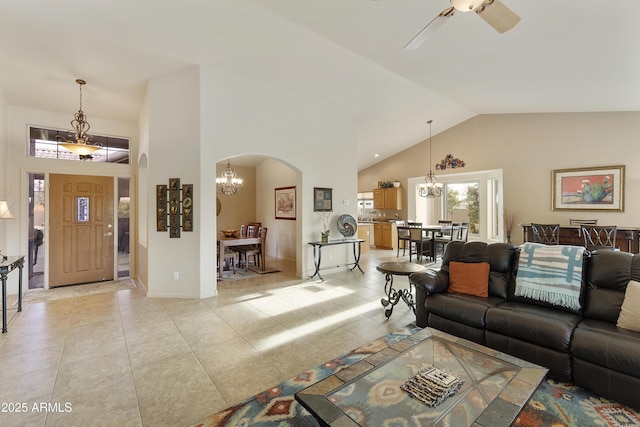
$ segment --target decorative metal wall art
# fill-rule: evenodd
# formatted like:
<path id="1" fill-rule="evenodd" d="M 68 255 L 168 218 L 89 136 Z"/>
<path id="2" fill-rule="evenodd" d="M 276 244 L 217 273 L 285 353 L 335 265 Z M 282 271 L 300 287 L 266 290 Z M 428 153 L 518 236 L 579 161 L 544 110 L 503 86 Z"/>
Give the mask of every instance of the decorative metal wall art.
<path id="1" fill-rule="evenodd" d="M 441 163 L 436 164 L 436 169 L 439 170 L 444 170 L 448 168 L 461 168 L 465 167 L 465 163 L 462 159 L 454 158 L 452 154 L 448 154 L 444 159 L 439 162 Z"/>
<path id="2" fill-rule="evenodd" d="M 180 238 L 180 230 L 187 232 L 193 231 L 193 184 L 185 184 L 181 187 L 179 178 L 171 178 L 168 185 L 156 185 L 157 208 L 156 212 L 157 222 L 157 231 L 166 231 L 169 229 L 170 238 Z"/>

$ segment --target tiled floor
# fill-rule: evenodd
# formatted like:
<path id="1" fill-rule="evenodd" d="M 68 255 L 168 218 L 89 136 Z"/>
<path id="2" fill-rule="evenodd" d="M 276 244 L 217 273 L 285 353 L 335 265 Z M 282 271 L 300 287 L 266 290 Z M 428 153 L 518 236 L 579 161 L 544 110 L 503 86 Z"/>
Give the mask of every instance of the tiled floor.
<path id="1" fill-rule="evenodd" d="M 218 282 L 219 296 L 203 300 L 165 299 L 146 298 L 137 288 L 88 295 L 31 304 L 12 318 L 8 332 L 0 337 L 0 426 L 187 426 L 271 386 L 415 320 L 414 313 L 401 302 L 387 321 L 379 300 L 383 295 L 384 277 L 374 269 L 380 261 L 396 261 L 395 252 L 374 250 L 360 259 L 365 273 L 346 271 L 325 276 L 326 282 L 296 279 L 292 273 L 293 265 L 268 259 L 268 265 L 283 271 L 241 281 Z M 406 278 L 398 277 L 395 284 L 406 284 Z"/>

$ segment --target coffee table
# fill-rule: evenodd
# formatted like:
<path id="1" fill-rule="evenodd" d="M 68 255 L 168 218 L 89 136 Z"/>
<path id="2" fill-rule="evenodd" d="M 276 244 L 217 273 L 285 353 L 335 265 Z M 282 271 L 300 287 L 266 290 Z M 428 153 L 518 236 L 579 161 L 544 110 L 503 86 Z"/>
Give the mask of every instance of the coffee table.
<path id="1" fill-rule="evenodd" d="M 393 287 L 393 275 L 408 276 L 413 273 L 425 270 L 425 266 L 409 262 L 385 262 L 378 265 L 376 269 L 385 275 L 385 290 L 386 298 L 381 298 L 381 303 L 384 307 L 388 307 L 385 311 L 385 315 L 388 319 L 391 315 L 394 307 L 401 299 L 412 309 L 415 315 L 415 305 L 413 297 L 411 281 L 408 289 L 397 289 Z"/>
<path id="2" fill-rule="evenodd" d="M 295 397 L 323 426 L 342 427 L 397 425 L 444 426 L 509 426 L 548 373 L 547 369 L 431 328 L 427 328 L 297 393 Z M 400 389 L 400 385 L 419 370 L 429 365 L 443 369 L 464 379 L 464 383 L 456 394 L 447 398 L 437 406 L 429 407 Z"/>

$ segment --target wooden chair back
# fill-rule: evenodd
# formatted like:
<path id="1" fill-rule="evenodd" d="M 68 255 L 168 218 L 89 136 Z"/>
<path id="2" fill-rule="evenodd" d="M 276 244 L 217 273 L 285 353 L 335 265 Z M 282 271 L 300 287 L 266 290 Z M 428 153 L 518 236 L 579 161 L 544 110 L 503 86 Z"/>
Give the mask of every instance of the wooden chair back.
<path id="1" fill-rule="evenodd" d="M 560 224 L 547 224 L 531 223 L 532 234 L 533 238 L 532 241 L 535 243 L 539 243 L 547 245 L 559 245 L 559 240 Z"/>
<path id="2" fill-rule="evenodd" d="M 468 222 L 462 222 L 458 230 L 457 236 L 455 240 L 463 241 L 466 242 L 468 241 L 468 235 L 470 223 Z"/>
<path id="3" fill-rule="evenodd" d="M 615 249 L 617 230 L 617 226 L 586 226 L 582 225 L 581 230 L 584 240 L 584 245 L 588 250 L 603 249 Z"/>
<path id="4" fill-rule="evenodd" d="M 259 228 L 254 225 L 248 225 L 247 228 L 247 233 L 246 237 L 249 238 L 254 238 L 258 237 Z"/>

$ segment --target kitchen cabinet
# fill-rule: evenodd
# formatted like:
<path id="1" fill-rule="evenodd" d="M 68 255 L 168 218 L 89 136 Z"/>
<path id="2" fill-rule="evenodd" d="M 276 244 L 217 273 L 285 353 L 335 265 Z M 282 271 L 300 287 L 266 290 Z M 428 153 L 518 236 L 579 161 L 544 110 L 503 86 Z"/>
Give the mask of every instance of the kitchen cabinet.
<path id="1" fill-rule="evenodd" d="M 379 249 L 397 249 L 397 229 L 395 223 L 389 222 L 375 222 L 374 225 L 374 242 L 375 246 Z"/>
<path id="2" fill-rule="evenodd" d="M 373 190 L 373 208 L 376 209 L 385 209 L 385 189 L 377 189 Z"/>
<path id="3" fill-rule="evenodd" d="M 392 188 L 375 189 L 373 190 L 374 204 L 374 209 L 395 210 L 402 210 L 402 192 L 401 188 L 391 187 Z"/>
<path id="4" fill-rule="evenodd" d="M 372 243 L 371 240 L 373 236 L 373 224 L 369 223 L 358 223 L 358 238 L 366 240 L 361 244 L 361 254 L 365 254 L 369 252 L 369 249 Z"/>

